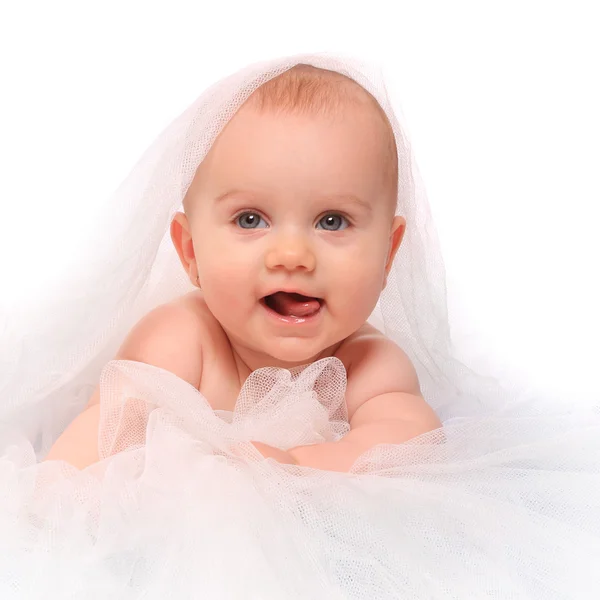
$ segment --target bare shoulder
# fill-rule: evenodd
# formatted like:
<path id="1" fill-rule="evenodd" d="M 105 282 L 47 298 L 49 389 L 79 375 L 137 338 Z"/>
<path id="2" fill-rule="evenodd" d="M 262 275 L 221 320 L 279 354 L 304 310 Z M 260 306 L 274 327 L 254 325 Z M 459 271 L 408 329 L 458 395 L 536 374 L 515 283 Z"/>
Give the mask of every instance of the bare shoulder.
<path id="1" fill-rule="evenodd" d="M 187 315 L 192 317 L 203 345 L 207 345 L 216 339 L 225 336 L 223 329 L 210 310 L 205 302 L 203 294 L 201 290 L 195 290 L 187 294 L 176 300 L 176 302 Z"/>
<path id="2" fill-rule="evenodd" d="M 128 360 L 142 362 L 168 370 L 197 388 L 200 381 L 202 370 L 202 354 L 206 318 L 202 313 L 201 306 L 190 293 L 156 307 L 140 319 L 129 332 L 116 353 L 113 360 Z M 88 408 L 99 403 L 100 397 L 99 389 L 97 386 L 88 404 Z"/>
<path id="3" fill-rule="evenodd" d="M 138 321 L 128 334 L 113 359 L 136 361 L 159 367 L 173 373 L 193 386 L 198 388 L 202 376 L 203 344 L 207 337 L 209 318 L 203 307 L 203 303 L 192 292 L 155 308 Z M 81 469 L 99 461 L 98 442 L 98 434 L 100 415 L 100 390 L 97 386 L 86 408 L 66 429 L 52 447 L 45 460 L 64 460 Z"/>
<path id="4" fill-rule="evenodd" d="M 344 340 L 334 355 L 343 362 L 346 368 L 349 377 L 351 372 L 358 361 L 363 355 L 366 348 L 371 347 L 384 340 L 387 339 L 384 334 L 372 325 L 367 322 L 354 333 Z"/>
<path id="5" fill-rule="evenodd" d="M 205 320 L 189 293 L 168 303 L 158 306 L 142 318 L 132 329 L 115 355 L 115 359 L 130 360 L 150 364 L 168 370 L 197 388 L 201 377 L 202 357 L 202 344 Z"/>
<path id="6" fill-rule="evenodd" d="M 370 399 L 387 393 L 398 392 L 416 396 L 421 396 L 419 380 L 414 366 L 405 351 L 394 342 L 373 326 L 367 323 L 346 340 L 339 350 L 337 356 L 345 364 L 347 372 L 347 383 L 346 398 L 349 420 L 363 403 Z"/>

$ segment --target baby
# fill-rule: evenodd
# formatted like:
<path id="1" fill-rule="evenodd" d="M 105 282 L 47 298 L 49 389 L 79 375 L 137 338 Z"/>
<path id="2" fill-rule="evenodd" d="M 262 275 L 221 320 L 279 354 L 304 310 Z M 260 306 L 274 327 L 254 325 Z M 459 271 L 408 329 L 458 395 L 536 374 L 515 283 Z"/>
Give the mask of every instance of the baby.
<path id="1" fill-rule="evenodd" d="M 334 356 L 344 364 L 347 375 L 346 400 L 350 432 L 338 441 L 283 450 L 253 442 L 263 456 L 283 463 L 346 472 L 361 454 L 379 443 L 397 444 L 442 426 L 440 420 L 422 396 L 415 369 L 402 349 L 366 322 L 378 299 L 404 235 L 406 220 L 395 215 L 398 177 L 397 151 L 390 123 L 375 98 L 354 81 L 338 73 L 299 64 L 258 88 L 225 126 L 197 170 L 183 203 L 184 213 L 177 213 L 171 224 L 171 238 L 186 273 L 197 290 L 153 310 L 132 329 L 114 358 L 144 362 L 169 370 L 198 389 L 215 410 L 232 410 L 245 379 L 256 369 L 269 366 L 291 368 Z M 85 411 L 73 421 L 52 448 L 45 460 L 62 459 L 81 469 L 98 461 L 99 389 L 95 391 Z"/>

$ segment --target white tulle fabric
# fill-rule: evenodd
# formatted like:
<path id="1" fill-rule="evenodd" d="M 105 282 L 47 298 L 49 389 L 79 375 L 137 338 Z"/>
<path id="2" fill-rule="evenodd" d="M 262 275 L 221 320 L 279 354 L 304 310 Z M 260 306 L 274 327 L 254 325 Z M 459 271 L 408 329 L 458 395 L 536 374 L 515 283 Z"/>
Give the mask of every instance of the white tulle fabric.
<path id="1" fill-rule="evenodd" d="M 316 54 L 287 57 L 250 66 L 212 86 L 160 135 L 107 205 L 71 279 L 3 320 L 0 392 L 0 598 L 224 598 L 597 599 L 600 592 L 600 401 L 594 389 L 583 399 L 540 397 L 475 373 L 453 356 L 447 316 L 443 263 L 427 201 L 397 104 L 393 108 L 377 68 L 347 57 Z M 299 62 L 334 70 L 353 78 L 376 97 L 392 122 L 399 153 L 398 213 L 407 217 L 407 231 L 386 288 L 371 319 L 408 352 L 418 372 L 424 394 L 444 422 L 444 428 L 397 446 L 382 445 L 361 456 L 347 475 L 266 462 L 249 442 L 255 440 L 283 448 L 338 439 L 348 431 L 344 397 L 346 375 L 342 362 L 332 357 L 292 371 L 268 367 L 255 372 L 246 380 L 233 412 L 214 411 L 199 391 L 169 372 L 147 364 L 110 360 L 133 324 L 154 307 L 191 290 L 171 243 L 168 229 L 197 168 L 224 124 L 259 85 Z M 61 461 L 39 462 L 69 422 L 82 410 L 98 380 L 101 386 L 100 461 L 82 472 Z"/>

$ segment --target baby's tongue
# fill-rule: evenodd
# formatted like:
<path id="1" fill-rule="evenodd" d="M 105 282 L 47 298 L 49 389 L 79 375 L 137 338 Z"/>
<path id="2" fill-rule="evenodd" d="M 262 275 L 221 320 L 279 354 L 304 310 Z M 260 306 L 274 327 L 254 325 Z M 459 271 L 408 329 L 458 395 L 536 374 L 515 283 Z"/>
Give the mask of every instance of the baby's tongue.
<path id="1" fill-rule="evenodd" d="M 277 292 L 271 296 L 274 309 L 279 313 L 286 316 L 303 317 L 309 316 L 317 312 L 321 306 L 318 300 L 293 293 Z"/>

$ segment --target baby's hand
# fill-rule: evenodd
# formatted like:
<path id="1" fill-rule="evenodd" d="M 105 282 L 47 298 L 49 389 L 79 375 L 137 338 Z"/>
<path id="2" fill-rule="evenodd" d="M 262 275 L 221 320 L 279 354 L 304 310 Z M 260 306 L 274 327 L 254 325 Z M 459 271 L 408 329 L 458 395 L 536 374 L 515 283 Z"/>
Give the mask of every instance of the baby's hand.
<path id="1" fill-rule="evenodd" d="M 297 464 L 297 462 L 292 455 L 288 452 L 268 445 L 260 442 L 251 442 L 260 453 L 266 458 L 274 458 L 278 462 L 284 464 Z"/>

